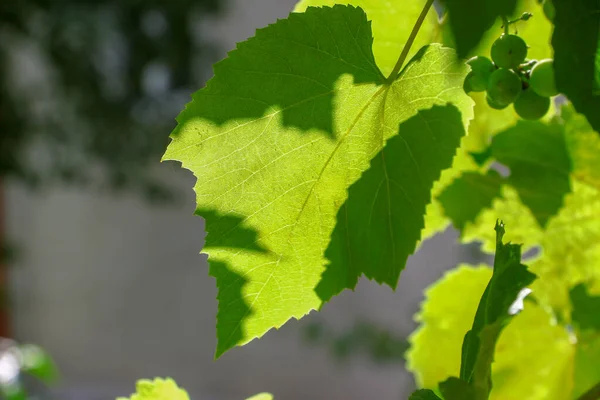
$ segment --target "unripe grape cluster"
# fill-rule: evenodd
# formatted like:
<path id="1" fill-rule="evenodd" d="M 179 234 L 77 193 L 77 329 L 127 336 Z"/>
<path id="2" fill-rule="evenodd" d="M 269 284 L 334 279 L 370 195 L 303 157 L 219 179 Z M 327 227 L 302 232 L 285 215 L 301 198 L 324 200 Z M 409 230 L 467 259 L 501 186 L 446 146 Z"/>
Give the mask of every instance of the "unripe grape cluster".
<path id="1" fill-rule="evenodd" d="M 528 46 L 520 36 L 505 33 L 494 42 L 491 49 L 491 60 L 483 56 L 478 56 L 471 58 L 467 62 L 471 69 L 464 82 L 464 88 L 466 92 L 487 92 L 486 96 L 488 105 L 492 108 L 500 110 L 505 108 L 512 104 L 517 114 L 523 119 L 534 120 L 541 118 L 547 113 L 550 107 L 550 97 L 557 95 L 554 76 L 553 60 L 549 59 L 539 60 L 527 60 Z"/>

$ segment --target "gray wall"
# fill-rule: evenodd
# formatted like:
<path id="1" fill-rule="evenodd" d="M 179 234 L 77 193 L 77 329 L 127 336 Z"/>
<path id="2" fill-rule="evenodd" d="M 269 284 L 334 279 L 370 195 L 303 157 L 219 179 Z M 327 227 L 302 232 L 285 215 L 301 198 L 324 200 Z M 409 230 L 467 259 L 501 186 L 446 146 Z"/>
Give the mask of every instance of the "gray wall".
<path id="1" fill-rule="evenodd" d="M 466 250 L 454 244 L 455 237 L 452 231 L 427 243 L 421 252 L 411 258 L 396 293 L 370 282 L 361 282 L 354 293 L 348 292 L 335 299 L 317 316 L 313 313 L 302 321 L 294 321 L 243 348 L 236 348 L 214 362 L 216 299 L 215 281 L 207 275 L 206 261 L 199 253 L 204 238 L 203 221 L 193 215 L 192 176 L 172 163 L 160 166 L 159 173 L 179 184 L 185 197 L 181 206 L 165 208 L 151 207 L 133 196 L 111 197 L 61 188 L 42 194 L 28 192 L 17 186 L 9 186 L 7 196 L 9 237 L 24 249 L 12 273 L 13 315 L 17 339 L 42 344 L 55 356 L 64 375 L 58 391 L 63 399 L 109 399 L 131 393 L 135 379 L 142 377 L 172 376 L 197 399 L 237 400 L 260 391 L 272 391 L 280 400 L 331 399 L 400 399 L 412 386 L 412 379 L 400 366 L 376 367 L 363 360 L 354 360 L 346 365 L 337 364 L 324 349 L 307 346 L 301 339 L 302 327 L 316 317 L 341 330 L 364 318 L 402 333 L 413 329 L 412 317 L 422 297 L 421 290 L 464 256 Z M 209 22 L 205 29 L 227 50 L 254 33 L 254 29 L 286 16 L 295 0 L 231 0 L 230 13 L 222 19 Z"/>

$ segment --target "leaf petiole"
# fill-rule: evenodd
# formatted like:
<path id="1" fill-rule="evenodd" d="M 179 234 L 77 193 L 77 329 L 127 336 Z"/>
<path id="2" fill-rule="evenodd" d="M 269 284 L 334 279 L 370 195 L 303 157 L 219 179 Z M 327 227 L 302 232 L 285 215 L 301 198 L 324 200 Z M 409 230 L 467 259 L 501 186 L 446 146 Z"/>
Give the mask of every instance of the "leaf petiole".
<path id="1" fill-rule="evenodd" d="M 386 80 L 388 84 L 393 82 L 396 78 L 400 71 L 407 57 L 413 43 L 430 9 L 434 2 L 434 0 L 427 0 L 427 1 L 412 30 L 406 43 L 403 48 L 398 60 L 395 65 L 394 68 Z"/>

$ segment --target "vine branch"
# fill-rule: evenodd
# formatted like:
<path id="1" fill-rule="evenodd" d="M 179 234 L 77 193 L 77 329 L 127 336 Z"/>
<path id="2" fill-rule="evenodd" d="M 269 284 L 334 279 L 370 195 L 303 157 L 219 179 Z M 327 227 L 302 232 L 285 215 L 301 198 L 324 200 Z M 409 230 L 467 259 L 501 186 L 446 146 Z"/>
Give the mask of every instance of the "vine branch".
<path id="1" fill-rule="evenodd" d="M 600 382 L 594 386 L 589 390 L 585 393 L 580 396 L 577 400 L 596 400 L 600 399 Z"/>
<path id="2" fill-rule="evenodd" d="M 389 83 L 393 82 L 396 78 L 400 71 L 407 57 L 413 43 L 430 9 L 434 2 L 434 0 L 427 0 L 427 1 L 413 28 L 405 45 L 404 46 L 397 62 L 389 76 L 386 80 Z"/>

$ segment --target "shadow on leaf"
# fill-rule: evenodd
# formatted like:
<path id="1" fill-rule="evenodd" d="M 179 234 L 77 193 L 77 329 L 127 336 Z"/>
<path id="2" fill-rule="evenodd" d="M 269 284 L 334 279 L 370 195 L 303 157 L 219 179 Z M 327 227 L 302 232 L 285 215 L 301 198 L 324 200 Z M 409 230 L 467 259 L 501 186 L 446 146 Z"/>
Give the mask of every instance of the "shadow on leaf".
<path id="1" fill-rule="evenodd" d="M 214 76 L 204 88 L 193 95 L 193 100 L 178 117 L 179 127 L 173 132 L 172 137 L 180 135 L 187 122 L 200 117 L 220 125 L 232 120 L 246 119 L 255 120 L 281 112 L 283 125 L 307 130 L 315 128 L 325 132 L 333 137 L 333 103 L 338 79 L 344 74 L 352 74 L 355 84 L 366 83 L 382 83 L 384 78 L 375 63 L 373 54 L 371 25 L 362 9 L 350 6 L 337 5 L 333 7 L 310 8 L 304 13 L 292 13 L 289 17 L 256 32 L 255 36 L 244 42 L 238 43 L 237 48 L 229 53 L 228 57 L 214 66 Z M 353 44 L 339 47 L 339 43 Z M 355 40 L 348 41 L 349 36 Z"/>
<path id="2" fill-rule="evenodd" d="M 431 189 L 443 170 L 451 166 L 454 153 L 459 146 L 461 137 L 465 134 L 459 110 L 451 104 L 420 111 L 400 125 L 398 135 L 393 137 L 372 161 L 369 169 L 349 189 L 348 198 L 337 214 L 337 223 L 325 254 L 329 262 L 316 289 L 317 296 L 325 302 L 346 288 L 354 288 L 362 274 L 371 279 L 395 288 L 408 257 L 415 249 L 424 225 L 425 208 L 431 199 Z M 439 153 L 436 157 L 431 157 L 432 152 Z"/>
<path id="3" fill-rule="evenodd" d="M 247 341 L 243 323 L 253 312 L 245 294 L 245 287 L 249 281 L 244 276 L 237 272 L 226 262 L 227 254 L 232 249 L 236 249 L 258 253 L 269 254 L 268 250 L 258 244 L 258 236 L 256 231 L 243 226 L 243 218 L 233 215 L 223 215 L 209 209 L 197 209 L 195 214 L 204 218 L 207 223 L 207 234 L 205 242 L 204 251 L 210 254 L 208 261 L 209 265 L 209 275 L 215 277 L 219 289 L 217 298 L 219 305 L 217 320 L 217 336 L 218 342 L 215 357 L 219 357 L 228 349 L 238 343 Z M 225 248 L 228 252 L 218 251 Z M 229 234 L 235 231 L 235 235 Z"/>

